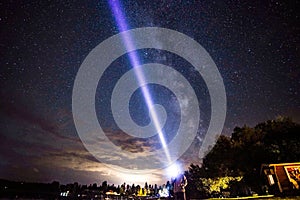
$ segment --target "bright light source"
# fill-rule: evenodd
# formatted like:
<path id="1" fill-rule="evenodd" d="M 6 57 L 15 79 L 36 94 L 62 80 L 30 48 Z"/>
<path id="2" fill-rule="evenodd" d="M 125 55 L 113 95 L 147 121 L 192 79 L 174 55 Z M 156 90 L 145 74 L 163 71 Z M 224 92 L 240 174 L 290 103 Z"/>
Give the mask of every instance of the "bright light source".
<path id="1" fill-rule="evenodd" d="M 180 165 L 176 162 L 174 162 L 174 163 L 165 169 L 166 173 L 168 176 L 168 178 L 176 178 L 181 172 L 182 174 L 182 170 Z"/>

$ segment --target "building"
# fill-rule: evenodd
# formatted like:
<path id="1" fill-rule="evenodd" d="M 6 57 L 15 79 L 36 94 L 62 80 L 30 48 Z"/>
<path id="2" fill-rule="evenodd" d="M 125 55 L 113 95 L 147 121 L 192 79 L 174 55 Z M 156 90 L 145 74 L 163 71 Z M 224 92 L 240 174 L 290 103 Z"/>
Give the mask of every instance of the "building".
<path id="1" fill-rule="evenodd" d="M 262 164 L 260 173 L 263 178 L 265 183 L 267 187 L 265 189 L 267 193 L 278 194 L 299 194 L 300 192 L 300 162 L 295 162 L 297 163 L 291 163 L 269 164 Z"/>

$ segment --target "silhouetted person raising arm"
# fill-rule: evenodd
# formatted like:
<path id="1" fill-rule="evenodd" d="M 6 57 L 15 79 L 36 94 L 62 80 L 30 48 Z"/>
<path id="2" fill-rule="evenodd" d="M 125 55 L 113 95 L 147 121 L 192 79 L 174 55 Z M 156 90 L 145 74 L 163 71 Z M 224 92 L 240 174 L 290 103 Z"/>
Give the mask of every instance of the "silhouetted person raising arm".
<path id="1" fill-rule="evenodd" d="M 175 196 L 175 200 L 186 200 L 185 192 L 185 188 L 187 184 L 187 180 L 185 176 L 182 174 L 180 174 L 174 181 L 174 185 L 173 187 L 175 188 L 173 188 Z"/>

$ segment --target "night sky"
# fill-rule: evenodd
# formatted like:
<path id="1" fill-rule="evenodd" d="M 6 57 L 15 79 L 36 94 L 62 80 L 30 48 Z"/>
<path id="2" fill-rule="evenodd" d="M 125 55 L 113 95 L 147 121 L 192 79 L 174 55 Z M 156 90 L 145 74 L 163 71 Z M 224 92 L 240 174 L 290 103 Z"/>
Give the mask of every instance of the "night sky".
<path id="1" fill-rule="evenodd" d="M 0 57 L 0 178 L 15 180 L 49 182 L 57 180 L 63 183 L 73 182 L 86 183 L 101 182 L 105 180 L 117 184 L 137 181 L 159 183 L 165 181 L 162 170 L 145 177 L 136 177 L 116 172 L 107 165 L 101 163 L 85 149 L 75 127 L 72 112 L 72 91 L 77 72 L 87 55 L 100 43 L 119 32 L 117 24 L 107 1 L 83 1 L 12 1 L 0 3 Z M 227 98 L 227 114 L 222 134 L 230 134 L 234 127 L 246 125 L 253 126 L 260 122 L 280 116 L 287 116 L 300 123 L 300 50 L 299 11 L 299 1 L 282 2 L 278 1 L 178 1 L 167 0 L 161 1 L 136 1 L 130 0 L 122 2 L 122 8 L 129 29 L 148 27 L 161 27 L 171 29 L 187 35 L 202 45 L 214 61 L 223 79 Z M 99 82 L 95 96 L 98 121 L 114 144 L 120 146 L 125 151 L 146 156 L 151 151 L 161 148 L 158 138 L 153 137 L 151 141 L 137 139 L 129 136 L 120 130 L 114 120 L 110 108 L 110 96 L 115 85 L 122 75 L 132 68 L 127 54 L 115 60 L 104 73 Z M 179 56 L 164 50 L 152 49 L 136 50 L 141 63 L 160 63 L 171 67 L 179 72 L 190 82 L 199 100 L 201 121 L 195 125 L 198 129 L 197 136 L 191 146 L 179 160 L 183 168 L 192 163 L 200 163 L 198 152 L 206 132 L 211 115 L 210 98 L 207 87 L 200 74 L 195 73 L 192 65 Z M 171 90 L 160 85 L 152 84 L 149 89 L 155 103 L 161 104 L 169 114 L 164 129 L 167 142 L 172 141 L 180 119 L 179 104 Z M 133 119 L 138 125 L 145 126 L 150 122 L 141 90 L 137 90 L 131 97 L 129 108 Z M 116 159 L 123 160 L 120 154 Z"/>

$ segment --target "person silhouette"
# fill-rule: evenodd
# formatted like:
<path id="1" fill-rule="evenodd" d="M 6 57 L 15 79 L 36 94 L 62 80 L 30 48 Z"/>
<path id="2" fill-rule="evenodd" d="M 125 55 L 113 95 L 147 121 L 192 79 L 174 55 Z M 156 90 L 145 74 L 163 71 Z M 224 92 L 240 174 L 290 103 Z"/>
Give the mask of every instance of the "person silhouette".
<path id="1" fill-rule="evenodd" d="M 173 187 L 175 198 L 175 200 L 186 200 L 185 189 L 185 188 L 187 185 L 187 180 L 185 176 L 181 173 L 178 177 L 176 177 L 173 183 Z"/>

